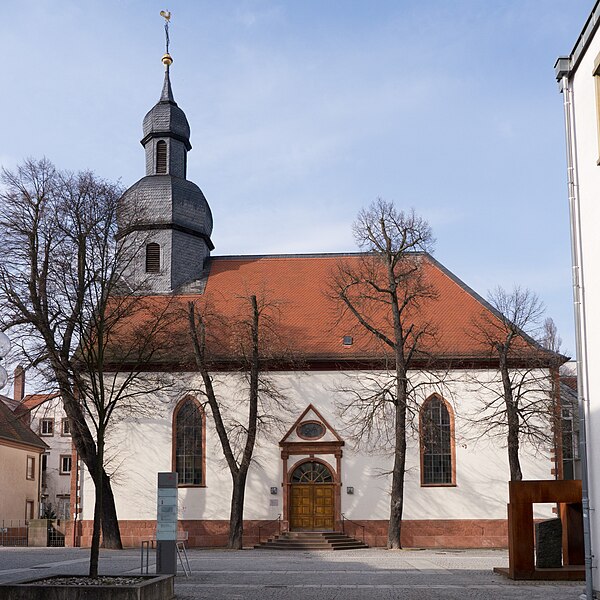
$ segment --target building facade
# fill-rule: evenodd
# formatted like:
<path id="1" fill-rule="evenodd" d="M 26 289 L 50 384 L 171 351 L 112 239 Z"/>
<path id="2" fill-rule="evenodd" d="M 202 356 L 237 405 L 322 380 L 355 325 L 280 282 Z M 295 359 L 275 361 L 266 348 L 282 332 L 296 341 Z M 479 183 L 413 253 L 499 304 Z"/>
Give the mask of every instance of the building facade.
<path id="1" fill-rule="evenodd" d="M 40 509 L 41 479 L 41 458 L 47 449 L 46 445 L 9 407 L 4 397 L 0 397 L 0 488 L 2 492 L 0 496 L 0 526 L 6 535 L 11 536 L 11 531 L 31 519 L 39 519 Z"/>
<path id="2" fill-rule="evenodd" d="M 571 53 L 559 58 L 555 66 L 557 79 L 563 96 L 567 151 L 567 173 L 571 227 L 574 303 L 577 340 L 577 381 L 580 412 L 581 457 L 582 461 L 584 519 L 586 548 L 586 562 L 587 598 L 592 600 L 592 588 L 597 592 L 600 588 L 597 572 L 600 537 L 600 515 L 597 508 L 600 497 L 600 478 L 598 474 L 600 466 L 600 374 L 595 367 L 600 361 L 600 278 L 597 273 L 597 265 L 600 258 L 600 241 L 595 230 L 600 211 L 598 196 L 600 185 L 600 1 L 596 3 Z"/>
<path id="3" fill-rule="evenodd" d="M 41 478 L 40 483 L 40 501 L 39 514 L 41 518 L 57 518 L 62 520 L 71 519 L 70 502 L 72 454 L 72 444 L 69 423 L 58 393 L 25 395 L 25 370 L 19 365 L 14 371 L 14 390 L 13 397 L 5 402 L 24 425 L 28 426 L 44 443 L 46 447 L 40 459 Z"/>
<path id="4" fill-rule="evenodd" d="M 297 359 L 266 368 L 270 389 L 277 390 L 278 404 L 261 407 L 271 424 L 260 431 L 247 484 L 244 515 L 246 544 L 257 542 L 258 527 L 280 522 L 290 530 L 337 530 L 347 526 L 351 534 L 364 526 L 367 544 L 385 545 L 390 505 L 391 448 L 389 442 L 389 417 L 384 413 L 374 425 L 379 435 L 359 441 L 356 425 L 366 416 L 352 408 L 353 397 L 372 386 L 384 388 L 390 384 L 390 357 L 352 315 L 342 313 L 327 291 L 333 272 L 342 265 L 359 266 L 365 255 L 341 254 L 211 257 L 212 218 L 208 204 L 198 186 L 187 180 L 186 153 L 190 149 L 188 120 L 175 102 L 170 81 L 171 57 L 165 56 L 165 83 L 158 103 L 144 118 L 142 143 L 146 153 L 146 176 L 125 193 L 120 204 L 120 237 L 130 250 L 129 288 L 142 291 L 150 305 L 186 308 L 191 301 L 219 315 L 219 327 L 213 337 L 212 382 L 232 424 L 246 421 L 246 377 L 230 358 L 231 340 L 252 294 L 273 304 L 279 343 Z M 506 511 L 509 471 L 504 439 L 481 432 L 476 420 L 482 405 L 502 388 L 492 358 L 470 334 L 474 318 L 497 318 L 490 306 L 431 256 L 423 254 L 414 257 L 436 293 L 436 303 L 422 303 L 415 319 L 436 331 L 435 345 L 428 347 L 409 375 L 417 392 L 408 439 L 403 545 L 425 547 L 502 547 L 507 545 Z M 232 483 L 214 423 L 202 392 L 204 384 L 195 366 L 186 316 L 171 325 L 169 352 L 161 356 L 147 376 L 162 370 L 172 383 L 145 398 L 152 411 L 112 424 L 106 453 L 119 458 L 111 477 L 124 544 L 132 547 L 155 535 L 157 472 L 179 472 L 179 518 L 192 546 L 220 546 L 226 544 Z M 525 479 L 549 479 L 555 468 L 551 441 L 545 447 L 522 445 L 521 459 Z M 75 509 L 80 543 L 90 543 L 94 496 L 91 479 L 82 472 Z M 535 392 L 542 400 L 551 394 L 551 363 L 537 363 Z M 524 341 L 531 358 L 515 358 L 513 368 L 531 370 L 538 349 Z"/>

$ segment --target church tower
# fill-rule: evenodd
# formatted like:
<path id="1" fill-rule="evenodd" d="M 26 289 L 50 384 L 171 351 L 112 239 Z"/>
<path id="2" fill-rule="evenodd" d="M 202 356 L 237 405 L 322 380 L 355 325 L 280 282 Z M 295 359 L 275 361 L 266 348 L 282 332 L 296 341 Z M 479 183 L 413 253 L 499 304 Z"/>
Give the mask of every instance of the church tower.
<path id="1" fill-rule="evenodd" d="M 175 101 L 170 80 L 170 67 L 173 61 L 169 54 L 167 36 L 167 52 L 161 60 L 165 66 L 164 82 L 160 99 L 143 119 L 143 137 L 141 141 L 145 151 L 146 175 L 126 191 L 120 200 L 118 216 L 118 236 L 123 242 L 127 264 L 124 268 L 125 278 L 132 288 L 147 293 L 168 293 L 177 290 L 201 278 L 206 260 L 214 247 L 210 238 L 213 226 L 210 208 L 200 188 L 187 179 L 187 152 L 191 150 L 189 125 L 185 114 Z"/>

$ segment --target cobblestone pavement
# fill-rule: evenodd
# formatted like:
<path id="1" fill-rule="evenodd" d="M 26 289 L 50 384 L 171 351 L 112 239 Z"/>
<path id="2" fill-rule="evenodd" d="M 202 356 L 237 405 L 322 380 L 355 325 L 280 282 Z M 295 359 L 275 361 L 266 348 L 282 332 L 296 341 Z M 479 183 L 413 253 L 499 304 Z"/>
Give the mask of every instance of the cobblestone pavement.
<path id="1" fill-rule="evenodd" d="M 491 572 L 494 566 L 507 566 L 507 551 L 491 550 L 445 551 L 427 550 L 386 551 L 380 548 L 337 552 L 274 551 L 248 550 L 237 552 L 222 550 L 189 550 L 188 554 L 192 573 L 190 577 L 178 574 L 175 587 L 178 600 L 206 599 L 217 600 L 293 600 L 297 599 L 322 600 L 389 600 L 393 599 L 412 600 L 444 599 L 469 600 L 493 598 L 527 600 L 577 600 L 584 589 L 582 583 L 513 582 Z M 83 574 L 87 571 L 88 550 L 63 548 L 0 548 L 0 583 L 4 583 L 61 573 Z M 103 551 L 101 552 L 100 573 L 139 573 L 140 555 L 138 550 Z M 150 558 L 150 571 L 154 571 L 154 559 Z"/>

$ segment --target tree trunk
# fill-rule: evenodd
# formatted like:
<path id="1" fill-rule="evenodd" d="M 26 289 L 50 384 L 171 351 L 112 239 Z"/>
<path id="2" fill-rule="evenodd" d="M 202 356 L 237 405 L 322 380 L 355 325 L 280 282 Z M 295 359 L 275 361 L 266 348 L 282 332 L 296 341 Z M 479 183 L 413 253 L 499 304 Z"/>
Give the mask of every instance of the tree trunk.
<path id="1" fill-rule="evenodd" d="M 102 462 L 98 456 L 95 442 L 87 424 L 84 413 L 78 399 L 65 374 L 67 370 L 62 367 L 60 362 L 55 358 L 51 364 L 57 377 L 65 411 L 72 426 L 72 440 L 79 456 L 86 466 L 96 488 L 101 487 L 103 499 L 101 518 L 102 539 L 104 547 L 114 549 L 122 549 L 118 520 L 110 480 L 103 467 Z M 96 518 L 96 510 L 94 510 L 94 522 Z"/>
<path id="2" fill-rule="evenodd" d="M 102 547 L 110 549 L 122 549 L 122 544 L 114 497 L 109 477 L 103 468 L 102 477 Z"/>
<path id="3" fill-rule="evenodd" d="M 232 476 L 233 482 L 233 489 L 231 502 L 230 521 L 230 528 L 227 548 L 240 550 L 243 546 L 243 517 L 246 477 L 246 473 L 238 472 L 238 476 Z"/>
<path id="4" fill-rule="evenodd" d="M 519 452 L 519 417 L 515 407 L 510 405 L 507 409 L 508 430 L 507 443 L 510 472 L 510 477 L 512 481 L 518 481 L 522 480 L 522 473 L 520 465 Z"/>
<path id="5" fill-rule="evenodd" d="M 89 576 L 94 578 L 98 577 L 100 539 L 101 525 L 102 527 L 103 486 L 95 483 L 95 497 L 94 516 L 93 529 L 90 553 Z M 102 468 L 103 454 L 103 441 L 99 438 L 97 448 L 97 460 L 94 480 L 100 482 L 103 470 Z"/>
<path id="6" fill-rule="evenodd" d="M 395 415 L 395 446 L 391 488 L 390 513 L 387 547 L 389 549 L 397 549 L 401 548 L 401 532 L 403 508 L 404 477 L 405 473 L 406 453 L 406 399 L 405 380 L 399 378 L 397 385 L 398 390 L 397 395 Z"/>
<path id="7" fill-rule="evenodd" d="M 506 410 L 508 431 L 507 438 L 507 446 L 511 481 L 518 481 L 522 480 L 522 474 L 519 457 L 519 446 L 520 420 L 517 406 L 514 398 L 507 360 L 508 348 L 503 348 L 499 355 L 500 361 L 500 370 L 502 379 L 505 405 Z"/>

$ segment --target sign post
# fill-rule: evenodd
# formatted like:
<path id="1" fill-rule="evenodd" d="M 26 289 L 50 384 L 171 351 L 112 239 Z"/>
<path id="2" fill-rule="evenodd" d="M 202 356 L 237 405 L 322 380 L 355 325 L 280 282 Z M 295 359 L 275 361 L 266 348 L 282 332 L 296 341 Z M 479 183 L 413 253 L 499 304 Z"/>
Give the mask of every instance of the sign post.
<path id="1" fill-rule="evenodd" d="M 164 472 L 158 474 L 157 528 L 156 532 L 157 548 L 157 563 L 156 570 L 157 574 L 177 574 L 176 552 L 178 507 L 177 485 L 178 481 L 178 472 Z"/>

